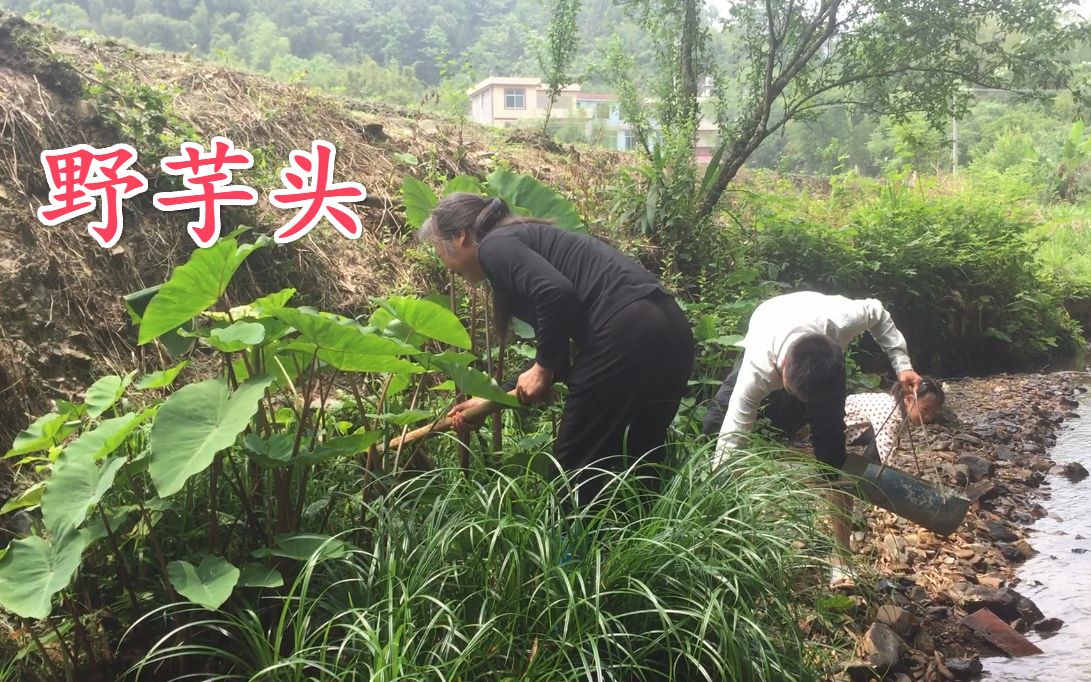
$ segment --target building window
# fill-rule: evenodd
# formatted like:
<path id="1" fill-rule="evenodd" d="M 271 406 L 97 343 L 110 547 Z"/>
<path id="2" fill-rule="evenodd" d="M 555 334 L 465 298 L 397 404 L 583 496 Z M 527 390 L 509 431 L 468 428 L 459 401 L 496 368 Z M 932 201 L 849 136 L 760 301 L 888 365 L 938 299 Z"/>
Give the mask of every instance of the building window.
<path id="1" fill-rule="evenodd" d="M 520 88 L 505 88 L 505 109 L 525 109 L 525 90 Z"/>
<path id="2" fill-rule="evenodd" d="M 619 148 L 626 151 L 635 149 L 637 142 L 637 138 L 635 132 L 631 129 L 622 130 L 621 144 Z"/>

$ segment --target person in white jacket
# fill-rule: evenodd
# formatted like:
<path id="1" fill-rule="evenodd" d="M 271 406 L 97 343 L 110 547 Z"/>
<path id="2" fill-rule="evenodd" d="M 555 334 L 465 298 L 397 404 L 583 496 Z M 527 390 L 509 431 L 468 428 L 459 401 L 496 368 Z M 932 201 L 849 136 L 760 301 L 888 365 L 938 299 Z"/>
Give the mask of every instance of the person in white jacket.
<path id="1" fill-rule="evenodd" d="M 912 394 L 919 387 L 921 378 L 912 368 L 905 340 L 878 299 L 857 300 L 812 292 L 798 292 L 774 297 L 762 303 L 753 313 L 742 345 L 745 351 L 732 372 L 722 384 L 704 420 L 704 434 L 717 437 L 714 466 L 731 457 L 731 451 L 744 445 L 757 419 L 759 408 L 766 402 L 766 413 L 774 425 L 789 437 L 809 423 L 816 460 L 838 469 L 845 461 L 845 403 L 846 399 L 845 350 L 855 338 L 867 330 L 887 355 L 900 383 Z M 831 500 L 836 508 L 846 508 L 845 493 L 833 492 Z M 844 535 L 844 519 L 833 519 L 834 536 Z"/>

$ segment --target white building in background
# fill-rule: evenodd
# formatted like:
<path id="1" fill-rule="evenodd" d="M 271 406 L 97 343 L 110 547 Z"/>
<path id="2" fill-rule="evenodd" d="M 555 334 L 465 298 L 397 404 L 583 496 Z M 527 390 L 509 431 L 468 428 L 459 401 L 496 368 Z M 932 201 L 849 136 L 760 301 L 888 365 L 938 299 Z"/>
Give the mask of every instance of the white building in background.
<path id="1" fill-rule="evenodd" d="M 498 127 L 510 127 L 544 120 L 549 104 L 548 86 L 538 78 L 492 76 L 481 81 L 466 91 L 471 101 L 471 120 L 484 125 Z M 608 148 L 626 151 L 636 149 L 637 141 L 631 126 L 620 118 L 620 109 L 616 94 L 583 91 L 579 84 L 572 84 L 562 90 L 551 111 L 551 129 L 566 126 L 582 126 L 584 139 Z M 716 125 L 703 119 L 697 134 L 696 153 L 698 162 L 706 162 L 710 159 L 717 132 Z M 702 99 L 710 94 L 711 84 L 706 82 L 702 87 Z"/>

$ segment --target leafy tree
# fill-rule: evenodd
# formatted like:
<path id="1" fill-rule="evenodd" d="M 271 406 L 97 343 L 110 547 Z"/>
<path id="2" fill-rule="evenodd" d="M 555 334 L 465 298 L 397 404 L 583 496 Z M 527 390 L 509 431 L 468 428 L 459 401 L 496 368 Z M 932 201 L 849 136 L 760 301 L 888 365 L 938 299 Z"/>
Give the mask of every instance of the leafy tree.
<path id="1" fill-rule="evenodd" d="M 906 120 L 884 119 L 868 141 L 868 149 L 872 156 L 885 170 L 896 172 L 908 168 L 920 171 L 934 171 L 949 166 L 948 136 L 944 132 L 929 124 L 923 115 L 913 113 Z"/>
<path id="2" fill-rule="evenodd" d="M 664 138 L 688 135 L 699 96 L 694 84 L 706 74 L 716 80 L 720 139 L 708 172 L 700 182 L 691 183 L 688 195 L 667 195 L 672 203 L 663 218 L 687 224 L 705 220 L 712 214 L 728 184 L 761 144 L 791 121 L 803 119 L 831 106 L 850 104 L 873 114 L 886 114 L 901 122 L 916 112 L 938 128 L 954 113 L 965 112 L 971 97 L 964 86 L 1033 91 L 1072 84 L 1071 69 L 1059 58 L 1085 36 L 1086 24 L 1066 18 L 1067 0 L 1051 0 L 1030 4 L 1015 0 L 983 4 L 944 0 L 893 2 L 889 0 L 825 0 L 803 4 L 792 0 L 742 1 L 731 4 L 720 32 L 736 69 L 711 64 L 712 46 L 705 28 L 694 18 L 702 11 L 700 0 L 625 0 L 625 6 L 656 44 L 656 58 L 664 75 L 652 86 Z M 682 170 L 663 168 L 676 176 Z"/>
<path id="3" fill-rule="evenodd" d="M 544 81 L 548 86 L 547 92 L 548 100 L 543 127 L 543 136 L 547 132 L 552 109 L 562 90 L 573 81 L 571 68 L 579 46 L 579 36 L 577 24 L 581 4 L 581 0 L 553 0 L 549 27 L 545 46 L 540 46 L 538 60 Z"/>

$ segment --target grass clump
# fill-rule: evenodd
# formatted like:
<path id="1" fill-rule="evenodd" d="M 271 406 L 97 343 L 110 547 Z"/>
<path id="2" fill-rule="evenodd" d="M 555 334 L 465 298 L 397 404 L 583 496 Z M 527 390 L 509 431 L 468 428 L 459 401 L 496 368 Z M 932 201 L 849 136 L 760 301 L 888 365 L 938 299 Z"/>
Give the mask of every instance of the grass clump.
<path id="1" fill-rule="evenodd" d="M 765 457 L 743 454 L 712 474 L 703 466 L 685 466 L 672 474 L 661 495 L 644 492 L 631 471 L 612 477 L 596 505 L 571 510 L 562 478 L 550 482 L 535 476 L 439 469 L 398 485 L 368 506 L 363 531 L 341 551 L 315 551 L 286 590 L 272 591 L 214 613 L 188 605 L 167 606 L 147 616 L 130 634 L 169 614 L 174 622 L 189 622 L 153 645 L 133 672 L 136 679 L 299 680 L 785 680 L 818 678 L 824 650 L 801 632 L 799 624 L 814 602 L 807 580 L 828 549 L 811 541 L 821 504 L 802 476 Z"/>

